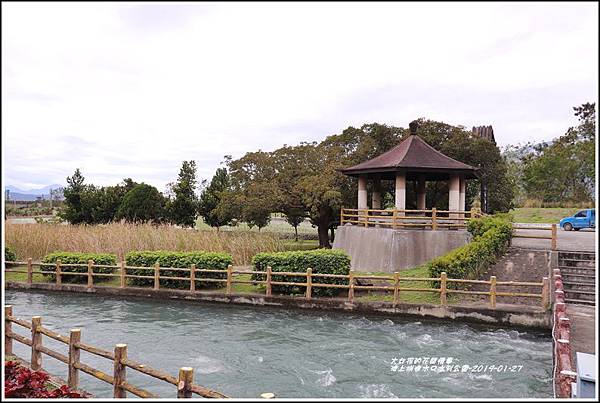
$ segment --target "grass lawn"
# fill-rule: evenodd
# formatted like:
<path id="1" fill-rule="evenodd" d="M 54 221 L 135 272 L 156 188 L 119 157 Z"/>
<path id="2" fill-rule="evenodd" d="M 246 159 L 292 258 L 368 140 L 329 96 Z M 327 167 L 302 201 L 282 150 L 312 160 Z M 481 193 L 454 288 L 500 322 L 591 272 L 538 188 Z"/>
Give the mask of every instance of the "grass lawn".
<path id="1" fill-rule="evenodd" d="M 510 211 L 513 216 L 514 222 L 523 223 L 558 223 L 562 218 L 573 215 L 582 208 L 518 208 Z"/>
<path id="2" fill-rule="evenodd" d="M 270 223 L 265 227 L 260 230 L 260 232 L 269 232 L 290 234 L 294 234 L 294 228 L 282 218 L 273 214 Z M 224 226 L 219 229 L 226 231 L 246 231 L 259 232 L 257 227 L 250 228 L 246 223 L 242 222 L 235 226 Z M 307 219 L 298 226 L 298 234 L 312 234 L 317 235 L 317 230 Z M 196 220 L 196 229 L 203 230 L 211 229 L 212 227 L 205 223 L 201 216 Z"/>
<path id="3" fill-rule="evenodd" d="M 286 251 L 300 251 L 318 249 L 319 245 L 319 240 L 300 240 L 296 241 L 292 240 L 283 240 L 284 247 Z"/>
<path id="4" fill-rule="evenodd" d="M 417 303 L 440 304 L 440 296 L 439 292 L 412 291 L 399 291 L 399 298 L 401 302 L 419 304 Z M 363 295 L 355 298 L 360 301 L 378 301 L 393 302 L 393 292 L 389 291 L 383 295 L 384 291 L 369 291 L 367 295 Z M 404 270 L 400 272 L 400 278 L 429 278 L 430 276 L 427 269 L 424 267 L 411 268 L 413 269 Z M 429 281 L 404 281 L 400 280 L 400 288 L 433 288 Z M 447 303 L 450 304 L 460 302 L 460 295 L 456 294 L 447 294 Z M 381 272 L 371 272 L 372 275 L 393 276 L 393 274 Z M 388 280 L 391 284 L 393 282 Z"/>

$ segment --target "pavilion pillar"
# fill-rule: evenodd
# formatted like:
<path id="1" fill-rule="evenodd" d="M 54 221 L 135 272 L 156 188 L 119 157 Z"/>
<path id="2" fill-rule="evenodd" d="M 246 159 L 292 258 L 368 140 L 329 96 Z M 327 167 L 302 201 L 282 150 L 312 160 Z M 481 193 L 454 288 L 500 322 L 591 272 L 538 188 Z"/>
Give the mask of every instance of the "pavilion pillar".
<path id="1" fill-rule="evenodd" d="M 460 179 L 459 175 L 451 174 L 449 180 L 449 211 L 458 211 L 460 208 Z M 450 217 L 457 217 L 457 214 L 452 215 L 451 213 Z"/>
<path id="2" fill-rule="evenodd" d="M 367 201 L 367 179 L 366 175 L 359 175 L 358 180 L 358 209 L 366 209 L 368 208 Z"/>
<path id="3" fill-rule="evenodd" d="M 380 175 L 375 175 L 373 179 L 373 183 L 372 204 L 372 209 L 381 209 L 381 184 Z"/>
<path id="4" fill-rule="evenodd" d="M 426 208 L 426 182 L 425 175 L 420 175 L 418 180 L 417 191 L 417 209 L 420 210 L 425 210 Z"/>
<path id="5" fill-rule="evenodd" d="M 464 176 L 460 176 L 460 186 L 459 205 L 459 209 L 462 211 L 466 211 L 466 180 Z M 461 217 L 464 218 L 464 214 L 461 214 Z"/>
<path id="6" fill-rule="evenodd" d="M 395 189 L 395 208 L 399 210 L 404 210 L 406 203 L 405 204 L 406 198 L 406 176 L 404 172 L 396 172 Z M 404 212 L 400 212 L 399 214 L 404 216 Z"/>

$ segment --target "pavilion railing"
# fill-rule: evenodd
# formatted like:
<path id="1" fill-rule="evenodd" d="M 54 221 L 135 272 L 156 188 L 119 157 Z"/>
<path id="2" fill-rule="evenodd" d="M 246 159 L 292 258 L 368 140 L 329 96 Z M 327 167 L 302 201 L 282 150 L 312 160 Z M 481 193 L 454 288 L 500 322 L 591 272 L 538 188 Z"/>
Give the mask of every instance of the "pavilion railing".
<path id="1" fill-rule="evenodd" d="M 483 214 L 480 210 L 476 209 L 465 211 L 438 210 L 434 208 L 430 210 L 412 210 L 390 209 L 386 210 L 376 209 L 354 209 L 342 208 L 340 216 L 340 225 L 352 224 L 367 227 L 374 227 L 378 226 L 396 229 L 401 228 L 418 228 L 435 230 L 445 228 L 466 228 L 467 224 L 470 219 L 481 217 Z"/>

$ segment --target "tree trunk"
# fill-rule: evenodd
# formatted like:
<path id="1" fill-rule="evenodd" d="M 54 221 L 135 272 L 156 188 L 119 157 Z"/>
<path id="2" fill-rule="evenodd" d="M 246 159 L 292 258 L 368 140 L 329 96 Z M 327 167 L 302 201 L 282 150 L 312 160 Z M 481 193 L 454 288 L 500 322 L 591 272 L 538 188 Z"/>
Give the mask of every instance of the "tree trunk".
<path id="1" fill-rule="evenodd" d="M 335 234 L 335 230 L 334 227 L 331 227 L 330 230 L 330 242 L 333 243 L 334 241 Z"/>
<path id="2" fill-rule="evenodd" d="M 295 242 L 298 242 L 298 231 L 297 226 L 294 226 L 295 232 Z"/>
<path id="3" fill-rule="evenodd" d="M 319 210 L 318 235 L 319 233 L 319 248 L 326 248 L 330 249 L 331 245 L 329 239 L 329 235 L 330 217 L 331 215 L 328 207 L 321 207 Z"/>

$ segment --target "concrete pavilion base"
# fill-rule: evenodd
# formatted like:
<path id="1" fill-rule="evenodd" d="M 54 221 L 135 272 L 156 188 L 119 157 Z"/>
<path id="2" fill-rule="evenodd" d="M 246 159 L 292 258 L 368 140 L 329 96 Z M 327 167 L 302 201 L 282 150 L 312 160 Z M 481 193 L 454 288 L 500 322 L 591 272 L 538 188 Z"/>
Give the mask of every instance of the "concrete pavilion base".
<path id="1" fill-rule="evenodd" d="M 371 227 L 367 228 L 353 225 L 346 225 L 337 228 L 333 248 L 345 250 L 352 257 L 351 268 L 358 271 L 379 272 L 391 272 L 404 270 L 418 266 L 446 253 L 467 243 L 471 240 L 471 235 L 465 230 L 454 230 L 440 229 L 436 230 L 414 229 L 395 229 Z"/>

